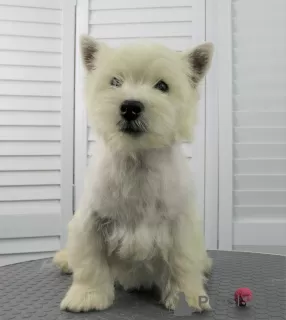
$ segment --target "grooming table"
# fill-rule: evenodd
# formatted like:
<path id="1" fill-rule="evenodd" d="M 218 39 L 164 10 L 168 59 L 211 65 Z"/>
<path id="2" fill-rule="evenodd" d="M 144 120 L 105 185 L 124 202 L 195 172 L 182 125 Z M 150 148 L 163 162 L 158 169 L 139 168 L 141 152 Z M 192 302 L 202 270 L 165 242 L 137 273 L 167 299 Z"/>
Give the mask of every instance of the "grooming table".
<path id="1" fill-rule="evenodd" d="M 150 294 L 142 293 L 128 293 L 121 291 L 117 291 L 115 303 L 111 308 L 105 311 L 84 313 L 72 313 L 59 310 L 59 305 L 71 282 L 71 276 L 60 274 L 59 270 L 52 264 L 51 259 L 46 259 L 5 266 L 0 268 L 0 320 L 22 320 L 26 319 L 33 320 L 116 320 L 158 320 L 179 319 L 173 312 L 165 310 Z M 178 317 L 182 319 L 200 319 L 231 320 L 235 319 L 252 320 L 286 320 L 286 257 L 275 255 L 235 252 L 210 251 L 210 254 L 214 260 L 214 268 L 208 284 L 208 290 L 213 311 L 204 313 Z M 253 292 L 253 301 L 246 307 L 237 307 L 233 300 L 234 291 L 240 287 L 249 287 Z"/>

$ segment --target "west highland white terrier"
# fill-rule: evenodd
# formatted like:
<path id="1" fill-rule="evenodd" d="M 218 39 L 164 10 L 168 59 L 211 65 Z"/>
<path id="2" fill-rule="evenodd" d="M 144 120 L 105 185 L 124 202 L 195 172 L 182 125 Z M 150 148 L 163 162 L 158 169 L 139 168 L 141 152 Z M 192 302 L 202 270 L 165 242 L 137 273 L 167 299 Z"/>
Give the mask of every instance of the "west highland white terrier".
<path id="1" fill-rule="evenodd" d="M 198 311 L 209 309 L 209 302 L 200 303 L 200 296 L 207 296 L 204 286 L 205 278 L 204 274 L 210 271 L 211 261 L 207 254 L 204 243 L 202 227 L 196 212 L 196 208 L 188 162 L 181 150 L 180 143 L 192 137 L 196 116 L 196 106 L 198 99 L 198 85 L 205 75 L 210 65 L 213 52 L 213 44 L 205 43 L 185 52 L 176 52 L 161 45 L 146 43 L 128 45 L 113 49 L 96 41 L 91 36 L 82 36 L 81 45 L 83 61 L 86 71 L 86 101 L 90 123 L 97 135 L 96 150 L 89 166 L 84 193 L 78 209 L 69 225 L 67 249 L 57 253 L 53 261 L 65 272 L 73 272 L 73 282 L 61 304 L 61 308 L 76 312 L 92 310 L 104 310 L 113 304 L 115 292 L 115 283 L 119 284 L 125 289 L 158 287 L 160 291 L 162 303 L 169 309 L 175 309 L 178 302 L 179 293 L 184 293 L 189 306 Z"/>

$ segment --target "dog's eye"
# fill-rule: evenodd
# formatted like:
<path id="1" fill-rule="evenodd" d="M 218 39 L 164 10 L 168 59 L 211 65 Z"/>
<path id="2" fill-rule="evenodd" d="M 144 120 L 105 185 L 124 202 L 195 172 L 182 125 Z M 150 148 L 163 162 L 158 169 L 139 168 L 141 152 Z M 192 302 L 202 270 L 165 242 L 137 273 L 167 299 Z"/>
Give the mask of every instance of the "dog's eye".
<path id="1" fill-rule="evenodd" d="M 111 86 L 118 87 L 120 87 L 122 85 L 122 81 L 115 77 L 113 77 L 110 82 Z"/>
<path id="2" fill-rule="evenodd" d="M 160 82 L 157 82 L 155 86 L 153 87 L 163 92 L 168 92 L 169 90 L 169 88 L 167 84 L 162 80 L 158 81 Z"/>

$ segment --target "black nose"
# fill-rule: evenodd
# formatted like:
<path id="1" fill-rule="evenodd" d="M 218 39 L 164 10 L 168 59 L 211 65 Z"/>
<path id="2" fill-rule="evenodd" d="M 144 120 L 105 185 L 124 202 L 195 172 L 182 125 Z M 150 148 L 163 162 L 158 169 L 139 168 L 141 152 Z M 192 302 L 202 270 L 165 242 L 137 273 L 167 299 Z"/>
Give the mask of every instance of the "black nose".
<path id="1" fill-rule="evenodd" d="M 124 100 L 120 108 L 120 112 L 122 117 L 126 120 L 129 121 L 133 121 L 137 119 L 140 115 L 144 109 L 144 105 L 139 101 L 135 100 Z"/>

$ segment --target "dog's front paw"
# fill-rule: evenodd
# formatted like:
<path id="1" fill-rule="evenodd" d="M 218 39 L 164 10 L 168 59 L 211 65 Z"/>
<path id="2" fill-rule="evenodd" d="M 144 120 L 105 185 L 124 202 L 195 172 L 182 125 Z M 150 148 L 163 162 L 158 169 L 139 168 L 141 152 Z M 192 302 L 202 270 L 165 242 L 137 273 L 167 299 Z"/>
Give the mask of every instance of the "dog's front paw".
<path id="1" fill-rule="evenodd" d="M 180 294 L 176 293 L 171 294 L 173 293 L 169 294 L 165 301 L 164 302 L 165 307 L 169 310 L 173 310 L 173 311 L 177 308 L 179 300 L 179 295 Z"/>
<path id="2" fill-rule="evenodd" d="M 72 274 L 72 271 L 68 263 L 68 256 L 67 251 L 65 248 L 64 250 L 58 251 L 55 255 L 53 259 L 53 262 L 63 273 L 68 274 Z"/>
<path id="3" fill-rule="evenodd" d="M 211 307 L 209 303 L 209 299 L 207 294 L 203 291 L 199 294 L 188 294 L 190 295 L 186 296 L 183 294 L 175 293 L 169 294 L 164 303 L 165 307 L 169 310 L 175 310 L 185 303 L 191 308 L 191 311 L 196 312 L 200 312 L 206 310 L 211 310 Z M 183 299 L 185 301 L 179 301 Z"/>
<path id="4" fill-rule="evenodd" d="M 61 303 L 61 309 L 70 311 L 75 312 L 84 312 L 92 310 L 102 310 L 106 309 L 112 305 L 114 298 L 114 291 L 110 289 L 108 293 L 106 290 L 94 290 L 87 286 L 83 285 L 72 285 L 64 298 Z"/>
<path id="5" fill-rule="evenodd" d="M 188 295 L 186 295 L 186 302 L 188 303 L 189 307 L 193 309 L 194 312 L 198 312 L 211 310 L 212 309 L 209 303 L 209 298 L 205 291 L 202 291 L 198 293 L 192 293 Z"/>

